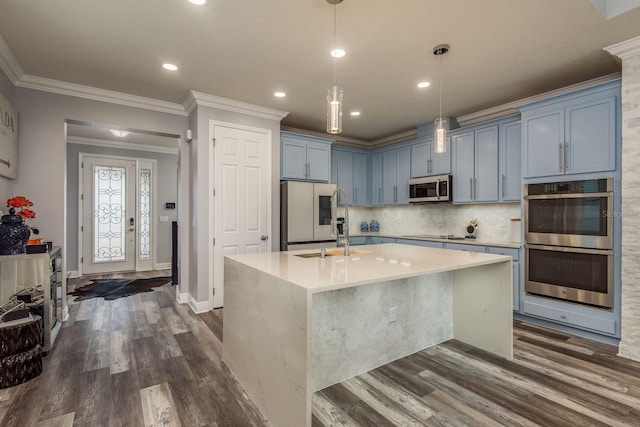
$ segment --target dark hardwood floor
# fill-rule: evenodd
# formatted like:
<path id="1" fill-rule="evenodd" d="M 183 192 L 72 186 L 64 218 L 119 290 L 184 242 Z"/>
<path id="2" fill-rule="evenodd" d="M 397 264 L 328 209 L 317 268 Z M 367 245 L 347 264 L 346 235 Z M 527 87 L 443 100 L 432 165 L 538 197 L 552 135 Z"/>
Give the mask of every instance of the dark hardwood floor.
<path id="1" fill-rule="evenodd" d="M 25 384 L 0 391 L 0 426 L 199 426 L 240 427 L 266 424 L 255 407 L 222 362 L 222 309 L 195 316 L 187 306 L 176 304 L 173 286 L 165 285 L 151 292 L 111 301 L 96 299 L 75 303 L 70 298 L 70 319 L 64 324 L 56 345 L 44 360 L 44 374 Z M 414 426 L 427 425 L 450 426 L 640 426 L 640 363 L 616 357 L 616 348 L 519 322 L 514 322 L 514 361 L 507 361 L 453 340 L 412 355 L 315 393 L 313 400 L 313 426 Z"/>

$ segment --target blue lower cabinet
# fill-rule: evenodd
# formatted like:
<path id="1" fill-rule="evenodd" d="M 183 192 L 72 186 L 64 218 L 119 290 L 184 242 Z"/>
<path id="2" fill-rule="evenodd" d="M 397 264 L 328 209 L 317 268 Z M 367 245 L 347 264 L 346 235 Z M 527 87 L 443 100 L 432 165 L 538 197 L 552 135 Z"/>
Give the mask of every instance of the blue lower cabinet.
<path id="1" fill-rule="evenodd" d="M 433 241 L 417 240 L 409 239 L 396 239 L 396 242 L 401 244 L 414 245 L 426 247 L 437 248 L 441 248 L 445 247 L 443 242 Z"/>
<path id="2" fill-rule="evenodd" d="M 349 240 L 349 244 L 352 246 L 363 245 L 367 244 L 366 239 L 368 238 L 365 236 L 360 236 L 356 237 L 350 237 Z"/>
<path id="3" fill-rule="evenodd" d="M 375 244 L 392 243 L 396 243 L 396 239 L 394 238 L 375 236 L 369 236 L 367 237 L 369 245 L 370 244 Z"/>
<path id="4" fill-rule="evenodd" d="M 454 243 L 444 243 L 444 248 L 446 249 L 459 250 L 471 252 L 485 252 L 485 246 L 468 244 Z"/>
<path id="5" fill-rule="evenodd" d="M 513 310 L 520 312 L 520 291 L 521 287 L 520 278 L 520 264 L 519 260 L 520 256 L 520 250 L 514 248 L 492 247 L 487 247 L 487 253 L 511 256 L 513 259 L 512 268 L 513 266 Z"/>

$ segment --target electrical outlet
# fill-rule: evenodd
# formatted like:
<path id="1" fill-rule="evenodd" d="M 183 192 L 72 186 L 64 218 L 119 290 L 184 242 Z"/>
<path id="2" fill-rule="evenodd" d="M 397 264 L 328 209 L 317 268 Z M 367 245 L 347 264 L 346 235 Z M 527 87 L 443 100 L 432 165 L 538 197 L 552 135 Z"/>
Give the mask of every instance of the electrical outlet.
<path id="1" fill-rule="evenodd" d="M 389 310 L 389 323 L 395 322 L 396 320 L 397 307 L 391 307 Z"/>
<path id="2" fill-rule="evenodd" d="M 502 227 L 506 227 L 506 219 L 504 218 L 500 218 L 499 222 L 499 226 Z"/>

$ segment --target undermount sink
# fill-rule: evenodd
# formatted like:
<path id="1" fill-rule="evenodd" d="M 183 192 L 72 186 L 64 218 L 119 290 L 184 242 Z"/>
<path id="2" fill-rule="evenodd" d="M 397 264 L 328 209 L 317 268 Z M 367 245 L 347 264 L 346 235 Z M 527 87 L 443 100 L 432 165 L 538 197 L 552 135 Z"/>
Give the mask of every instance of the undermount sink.
<path id="1" fill-rule="evenodd" d="M 344 248 L 337 248 L 335 249 L 327 249 L 325 256 L 344 256 Z M 321 253 L 316 251 L 308 253 L 300 254 L 296 254 L 295 256 L 303 258 L 314 258 L 321 257 Z M 364 250 L 349 248 L 349 254 L 352 255 L 358 254 L 369 253 L 369 251 L 364 251 Z"/>

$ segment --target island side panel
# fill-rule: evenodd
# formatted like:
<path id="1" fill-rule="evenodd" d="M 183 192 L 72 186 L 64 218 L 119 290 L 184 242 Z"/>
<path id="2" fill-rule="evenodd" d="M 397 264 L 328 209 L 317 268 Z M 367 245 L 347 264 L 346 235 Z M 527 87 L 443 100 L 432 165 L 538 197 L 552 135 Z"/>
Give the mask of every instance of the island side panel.
<path id="1" fill-rule="evenodd" d="M 511 260 L 499 263 L 454 271 L 453 302 L 454 338 L 458 340 L 506 358 L 512 360 L 513 356 L 512 267 Z"/>
<path id="2" fill-rule="evenodd" d="M 311 388 L 314 392 L 408 355 L 453 338 L 452 273 L 435 274 L 396 280 L 331 291 L 315 293 L 312 297 L 311 344 L 312 363 Z M 394 306 L 396 310 L 396 322 L 390 322 L 390 310 Z"/>
<path id="3" fill-rule="evenodd" d="M 225 281 L 223 338 L 223 360 L 271 426 L 311 426 L 311 394 L 308 390 L 309 377 L 308 362 L 309 342 L 308 333 L 308 298 L 306 290 L 225 257 Z"/>

